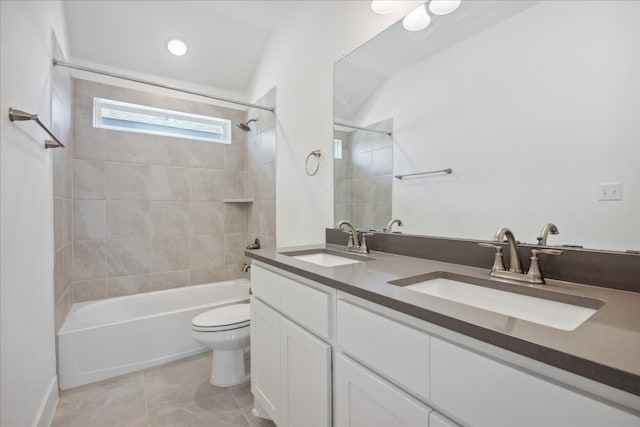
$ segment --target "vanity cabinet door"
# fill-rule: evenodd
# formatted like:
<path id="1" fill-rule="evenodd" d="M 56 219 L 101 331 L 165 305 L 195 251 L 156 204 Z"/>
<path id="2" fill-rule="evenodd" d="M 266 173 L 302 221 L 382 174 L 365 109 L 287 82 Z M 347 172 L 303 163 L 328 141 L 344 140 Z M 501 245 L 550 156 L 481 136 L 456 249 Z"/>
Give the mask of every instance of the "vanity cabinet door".
<path id="1" fill-rule="evenodd" d="M 331 346 L 282 316 L 280 321 L 281 329 L 282 385 L 282 423 L 279 427 L 329 427 L 331 423 Z"/>
<path id="2" fill-rule="evenodd" d="M 280 314 L 254 297 L 251 300 L 251 339 L 250 343 L 251 349 L 251 390 L 256 400 L 276 424 L 280 424 L 281 414 L 281 378 L 280 369 L 281 365 L 280 358 Z"/>
<path id="3" fill-rule="evenodd" d="M 432 410 L 407 394 L 341 354 L 337 354 L 336 359 L 334 388 L 336 396 L 335 427 L 404 427 L 429 426 L 429 414 Z"/>

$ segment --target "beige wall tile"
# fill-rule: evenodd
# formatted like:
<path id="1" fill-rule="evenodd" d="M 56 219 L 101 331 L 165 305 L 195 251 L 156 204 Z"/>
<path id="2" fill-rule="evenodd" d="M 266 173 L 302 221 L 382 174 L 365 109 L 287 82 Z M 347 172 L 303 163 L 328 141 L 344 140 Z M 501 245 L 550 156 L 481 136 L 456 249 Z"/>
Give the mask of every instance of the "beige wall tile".
<path id="1" fill-rule="evenodd" d="M 269 128 L 264 130 L 260 133 L 261 141 L 261 162 L 264 166 L 264 164 L 272 163 L 276 161 L 276 143 L 275 130 L 274 126 Z"/>
<path id="2" fill-rule="evenodd" d="M 175 271 L 159 273 L 152 273 L 152 290 L 154 291 L 168 289 L 190 285 L 190 270 L 183 270 L 179 271 Z"/>
<path id="3" fill-rule="evenodd" d="M 130 200 L 149 200 L 149 166 L 147 165 L 107 162 L 107 199 Z"/>
<path id="4" fill-rule="evenodd" d="M 145 273 L 149 273 L 151 268 L 151 244 L 149 238 L 139 238 L 137 239 L 120 239 L 107 241 L 107 277 L 113 277 L 135 275 Z"/>
<path id="5" fill-rule="evenodd" d="M 106 247 L 106 241 L 87 241 L 75 240 L 73 243 L 73 260 L 72 264 L 73 268 L 73 281 L 83 281 L 87 280 L 100 279 L 105 277 Z"/>
<path id="6" fill-rule="evenodd" d="M 189 166 L 198 168 L 223 169 L 224 165 L 224 154 L 225 144 L 217 143 L 213 142 L 192 140 L 190 143 L 190 149 Z"/>
<path id="7" fill-rule="evenodd" d="M 223 170 L 195 169 L 189 169 L 188 175 L 189 183 L 189 200 L 194 201 L 211 201 L 222 200 L 223 174 Z"/>
<path id="8" fill-rule="evenodd" d="M 55 304 L 54 320 L 55 326 L 55 331 L 57 332 L 63 324 L 66 317 L 72 305 L 72 291 L 70 287 Z"/>
<path id="9" fill-rule="evenodd" d="M 196 285 L 200 284 L 213 283 L 225 280 L 226 276 L 226 267 L 222 265 L 217 266 L 205 269 L 191 269 L 191 285 Z"/>
<path id="10" fill-rule="evenodd" d="M 144 275 L 125 276 L 107 279 L 107 298 L 137 294 L 151 291 L 151 274 L 142 274 Z"/>
<path id="11" fill-rule="evenodd" d="M 241 264 L 244 260 L 244 252 L 247 245 L 247 233 L 234 233 L 232 234 L 224 234 L 224 246 L 225 264 Z"/>
<path id="12" fill-rule="evenodd" d="M 107 229 L 107 235 L 109 239 L 144 237 L 150 236 L 150 201 L 113 200 L 106 201 L 107 211 L 106 215 Z"/>
<path id="13" fill-rule="evenodd" d="M 74 303 L 83 302 L 92 300 L 103 299 L 107 297 L 107 288 L 105 279 L 79 282 L 74 282 L 72 286 L 73 292 L 72 294 Z"/>
<path id="14" fill-rule="evenodd" d="M 58 301 L 66 291 L 70 288 L 72 280 L 72 244 L 68 244 L 54 252 L 54 300 Z"/>
<path id="15" fill-rule="evenodd" d="M 189 238 L 186 234 L 185 236 L 157 237 L 152 237 L 152 270 L 154 273 L 189 269 Z"/>
<path id="16" fill-rule="evenodd" d="M 206 234 L 219 233 L 224 231 L 225 221 L 225 207 L 223 203 L 224 202 L 217 201 L 213 202 L 190 202 L 189 209 L 191 229 L 191 233 L 196 234 Z M 240 221 L 240 218 L 235 218 L 235 221 Z"/>
<path id="17" fill-rule="evenodd" d="M 73 157 L 77 159 L 100 160 L 105 160 L 105 145 L 106 138 L 104 129 L 94 128 L 92 119 L 85 119 L 75 118 L 73 129 L 74 134 Z"/>
<path id="18" fill-rule="evenodd" d="M 54 197 L 69 198 L 73 198 L 73 162 L 70 156 L 63 150 L 58 149 L 53 151 L 52 156 L 52 188 Z"/>
<path id="19" fill-rule="evenodd" d="M 99 200 L 105 198 L 105 163 L 101 161 L 73 159 L 73 198 L 76 200 L 84 200 L 88 199 Z"/>
<path id="20" fill-rule="evenodd" d="M 392 174 L 393 160 L 392 149 L 391 147 L 387 147 L 372 151 L 372 175 L 381 175 Z"/>
<path id="21" fill-rule="evenodd" d="M 74 79 L 74 94 L 73 109 L 75 118 L 92 119 L 93 117 L 93 97 L 105 98 L 106 94 L 106 87 L 102 84 L 80 79 Z"/>
<path id="22" fill-rule="evenodd" d="M 224 265 L 224 233 L 216 233 L 218 234 L 206 235 L 191 235 L 191 269 L 206 269 L 215 266 Z"/>
<path id="23" fill-rule="evenodd" d="M 103 200 L 75 200 L 73 206 L 73 235 L 75 240 L 104 240 L 106 237 L 106 202 Z"/>
<path id="24" fill-rule="evenodd" d="M 187 235 L 190 231 L 190 220 L 189 203 L 185 201 L 184 202 L 166 201 L 151 201 L 151 236 L 166 236 Z"/>
<path id="25" fill-rule="evenodd" d="M 246 150 L 244 138 L 241 139 L 236 139 L 232 140 L 232 143 L 228 145 L 224 145 L 224 169 L 228 170 L 245 171 L 245 150 Z"/>
<path id="26" fill-rule="evenodd" d="M 72 238 L 72 200 L 55 197 L 53 198 L 54 212 L 54 249 L 58 249 L 63 246 L 71 242 Z"/>
<path id="27" fill-rule="evenodd" d="M 145 164 L 148 162 L 148 153 L 156 139 L 154 135 L 140 133 L 112 130 L 106 130 L 106 146 L 107 160 L 118 162 L 138 163 Z"/>
<path id="28" fill-rule="evenodd" d="M 224 171 L 224 182 L 223 199 L 236 199 L 245 197 L 245 173 L 242 171 Z"/>
<path id="29" fill-rule="evenodd" d="M 247 232 L 247 213 L 249 208 L 248 204 L 242 203 L 224 203 L 224 233 L 230 233 Z"/>
<path id="30" fill-rule="evenodd" d="M 190 150 L 190 140 L 160 136 L 157 136 L 153 142 L 149 147 L 148 158 L 149 164 L 162 165 L 185 166 L 189 166 Z"/>
<path id="31" fill-rule="evenodd" d="M 181 167 L 177 167 L 157 165 L 150 165 L 150 187 L 149 194 L 150 200 L 165 200 L 169 201 L 184 200 L 188 200 L 189 196 L 189 185 L 187 177 L 188 169 Z"/>

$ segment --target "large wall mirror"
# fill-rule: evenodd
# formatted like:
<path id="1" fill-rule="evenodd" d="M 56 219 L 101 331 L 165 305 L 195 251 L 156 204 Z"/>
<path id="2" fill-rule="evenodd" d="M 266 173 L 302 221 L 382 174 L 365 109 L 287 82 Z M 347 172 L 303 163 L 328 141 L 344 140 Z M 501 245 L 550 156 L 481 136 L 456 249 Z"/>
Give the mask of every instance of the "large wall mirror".
<path id="1" fill-rule="evenodd" d="M 393 218 L 401 219 L 404 225 L 393 230 L 409 234 L 488 240 L 499 227 L 510 227 L 521 242 L 535 243 L 545 223 L 555 223 L 560 234 L 549 236 L 547 244 L 621 251 L 640 249 L 640 1 L 587 0 L 509 1 L 462 0 L 460 7 L 450 15 L 434 16 L 426 29 L 410 33 L 398 22 L 335 64 L 335 123 L 335 193 L 335 220 L 349 219 L 359 228 L 382 229 Z M 394 176 L 449 169 L 453 172 L 415 175 L 399 179 Z"/>

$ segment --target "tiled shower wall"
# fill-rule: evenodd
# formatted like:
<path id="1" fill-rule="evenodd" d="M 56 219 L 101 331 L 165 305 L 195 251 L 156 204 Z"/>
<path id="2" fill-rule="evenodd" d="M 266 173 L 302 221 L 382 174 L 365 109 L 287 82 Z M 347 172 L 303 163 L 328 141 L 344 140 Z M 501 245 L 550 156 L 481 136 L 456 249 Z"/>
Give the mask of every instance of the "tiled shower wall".
<path id="1" fill-rule="evenodd" d="M 65 318 L 72 304 L 72 160 L 73 137 L 71 116 L 73 96 L 73 81 L 67 69 L 60 67 L 52 67 L 51 73 L 51 128 L 54 134 L 65 144 L 65 148 L 58 148 L 50 149 L 52 161 L 52 182 L 54 229 L 54 287 L 55 309 L 55 330 L 58 330 Z M 52 34 L 53 58 L 65 58 L 56 39 Z"/>
<path id="2" fill-rule="evenodd" d="M 276 183 L 275 179 L 276 173 L 276 122 L 274 114 L 265 110 L 249 109 L 245 119 L 257 118 L 258 121 L 250 124 L 252 131 L 248 133 L 247 160 L 247 197 L 254 201 L 248 205 L 248 235 L 250 242 L 259 237 L 262 248 L 274 249 L 276 245 L 275 239 L 276 227 Z M 266 106 L 274 106 L 276 102 L 276 90 L 273 89 L 255 103 Z"/>
<path id="3" fill-rule="evenodd" d="M 349 219 L 357 228 L 383 229 L 392 218 L 393 142 L 393 138 L 388 135 L 360 130 L 356 130 L 347 134 L 343 132 L 335 132 L 333 136 L 343 140 L 343 154 L 342 159 L 334 159 L 334 169 L 335 173 L 334 184 L 334 209 L 336 220 Z M 369 126 L 369 128 L 391 132 L 393 127 L 392 119 L 388 119 Z"/>
<path id="4" fill-rule="evenodd" d="M 236 122 L 245 120 L 245 111 L 227 108 L 81 80 L 75 80 L 73 119 L 75 142 L 73 152 L 73 300 L 77 302 L 218 281 L 242 277 L 243 253 L 248 242 L 247 229 L 248 203 L 224 203 L 225 199 L 246 199 L 246 134 L 235 126 Z M 94 128 L 92 124 L 93 97 L 103 98 L 229 119 L 233 122 L 231 145 Z"/>

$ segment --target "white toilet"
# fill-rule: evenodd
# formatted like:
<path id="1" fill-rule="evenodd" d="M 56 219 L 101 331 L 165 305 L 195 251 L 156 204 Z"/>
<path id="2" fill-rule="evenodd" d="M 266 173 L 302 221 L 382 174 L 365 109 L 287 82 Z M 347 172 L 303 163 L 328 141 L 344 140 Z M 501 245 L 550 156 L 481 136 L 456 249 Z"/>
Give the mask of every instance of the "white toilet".
<path id="1" fill-rule="evenodd" d="M 241 303 L 213 309 L 198 315 L 192 319 L 192 335 L 194 339 L 203 345 L 213 349 L 211 378 L 210 379 L 211 384 L 221 387 L 233 386 L 249 380 L 250 376 L 245 370 L 245 349 L 249 346 L 250 338 L 250 303 Z"/>

